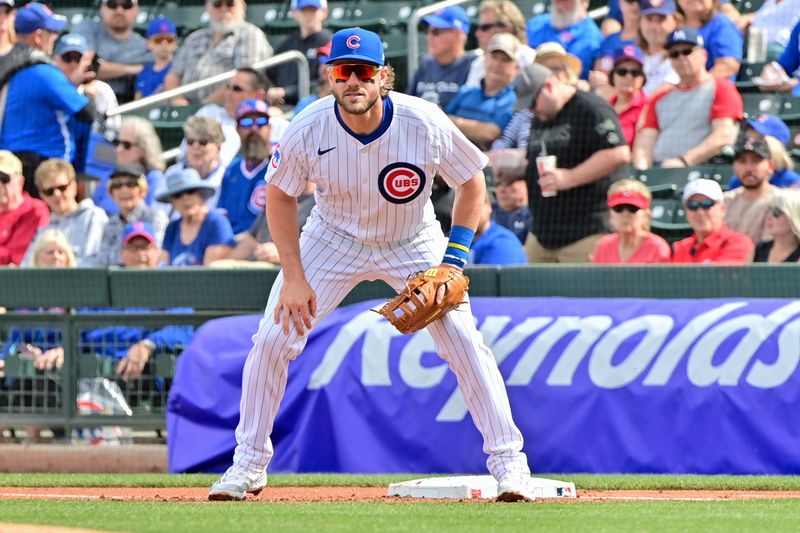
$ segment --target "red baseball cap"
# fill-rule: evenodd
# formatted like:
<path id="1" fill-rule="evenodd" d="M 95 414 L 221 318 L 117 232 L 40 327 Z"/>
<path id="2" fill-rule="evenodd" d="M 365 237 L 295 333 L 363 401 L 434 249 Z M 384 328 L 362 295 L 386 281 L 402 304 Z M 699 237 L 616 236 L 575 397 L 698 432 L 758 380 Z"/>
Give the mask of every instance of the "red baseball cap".
<path id="1" fill-rule="evenodd" d="M 608 207 L 612 207 L 620 205 L 632 205 L 642 209 L 646 209 L 649 207 L 650 203 L 646 196 L 640 192 L 629 190 L 624 190 L 612 194 L 608 199 L 607 203 Z"/>

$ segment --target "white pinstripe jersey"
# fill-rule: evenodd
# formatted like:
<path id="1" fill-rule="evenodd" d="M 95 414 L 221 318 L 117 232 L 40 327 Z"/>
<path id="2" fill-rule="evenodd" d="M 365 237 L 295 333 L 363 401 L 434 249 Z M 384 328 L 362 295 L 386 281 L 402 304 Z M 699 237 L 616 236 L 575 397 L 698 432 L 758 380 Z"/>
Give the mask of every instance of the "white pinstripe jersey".
<path id="1" fill-rule="evenodd" d="M 439 107 L 416 97 L 393 92 L 384 101 L 384 121 L 376 132 L 369 136 L 359 136 L 348 129 L 340 119 L 334 98 L 330 96 L 313 103 L 292 120 L 271 160 L 265 179 L 290 196 L 300 196 L 308 180 L 317 184 L 316 205 L 311 215 L 363 242 L 391 242 L 407 239 L 418 234 L 425 226 L 436 222 L 430 198 L 433 177 L 438 174 L 452 187 L 459 186 L 484 168 L 488 160 L 455 126 Z"/>

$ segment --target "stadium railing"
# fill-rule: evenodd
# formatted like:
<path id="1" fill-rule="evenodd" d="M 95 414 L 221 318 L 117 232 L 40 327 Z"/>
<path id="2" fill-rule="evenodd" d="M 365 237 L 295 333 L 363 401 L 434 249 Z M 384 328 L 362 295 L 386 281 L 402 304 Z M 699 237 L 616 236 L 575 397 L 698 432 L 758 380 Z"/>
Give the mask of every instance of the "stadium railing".
<path id="1" fill-rule="evenodd" d="M 124 381 L 114 371 L 120 356 L 143 335 L 136 332 L 121 339 L 112 328 L 139 329 L 145 332 L 169 326 L 189 325 L 196 327 L 210 319 L 239 313 L 261 313 L 278 269 L 226 270 L 195 268 L 145 270 L 105 269 L 62 269 L 55 276 L 52 269 L 0 269 L 0 302 L 8 311 L 0 316 L 0 342 L 5 362 L 5 377 L 0 382 L 0 427 L 33 426 L 63 428 L 68 436 L 73 428 L 112 426 L 164 429 L 170 382 L 183 345 L 158 349 L 141 378 Z M 478 267 L 469 269 L 472 296 L 631 298 L 800 298 L 796 265 L 753 265 L 737 267 L 666 265 L 640 266 L 537 265 L 516 267 Z M 76 404 L 79 380 L 87 378 L 103 378 L 119 384 L 134 416 L 80 412 Z M 57 371 L 36 371 L 19 331 L 26 331 L 31 344 L 64 347 L 64 367 Z M 371 282 L 358 285 L 342 304 L 392 297 L 393 292 L 384 282 Z"/>

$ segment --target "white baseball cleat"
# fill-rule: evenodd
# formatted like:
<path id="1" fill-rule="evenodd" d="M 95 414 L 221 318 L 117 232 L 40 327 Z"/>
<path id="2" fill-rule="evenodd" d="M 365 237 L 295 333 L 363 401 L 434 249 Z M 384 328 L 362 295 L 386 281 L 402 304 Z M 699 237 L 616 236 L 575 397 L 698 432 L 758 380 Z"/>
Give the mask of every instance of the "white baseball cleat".
<path id="1" fill-rule="evenodd" d="M 531 502 L 535 500 L 535 497 L 532 480 L 529 474 L 511 473 L 503 476 L 498 483 L 496 502 Z"/>
<path id="2" fill-rule="evenodd" d="M 242 501 L 246 499 L 246 494 L 250 493 L 257 496 L 267 484 L 267 476 L 265 471 L 256 472 L 248 470 L 233 464 L 220 479 L 213 484 L 209 492 L 208 499 L 214 501 Z"/>

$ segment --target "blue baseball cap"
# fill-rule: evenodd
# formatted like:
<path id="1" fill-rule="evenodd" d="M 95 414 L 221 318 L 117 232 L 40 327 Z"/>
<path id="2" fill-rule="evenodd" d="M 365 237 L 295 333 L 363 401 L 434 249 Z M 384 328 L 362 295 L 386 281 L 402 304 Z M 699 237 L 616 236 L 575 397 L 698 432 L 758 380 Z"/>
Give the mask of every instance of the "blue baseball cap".
<path id="1" fill-rule="evenodd" d="M 66 27 L 67 21 L 64 16 L 54 14 L 50 8 L 43 4 L 36 2 L 32 2 L 17 10 L 14 26 L 15 31 L 19 34 L 29 34 L 39 29 L 42 29 L 54 32 L 60 32 Z"/>
<path id="2" fill-rule="evenodd" d="M 126 225 L 123 230 L 122 241 L 123 245 L 128 244 L 130 240 L 136 237 L 142 237 L 146 239 L 151 243 L 155 244 L 156 240 L 154 227 L 150 223 L 142 221 L 136 221 Z"/>
<path id="3" fill-rule="evenodd" d="M 466 34 L 470 31 L 470 20 L 468 15 L 464 9 L 457 5 L 453 5 L 440 10 L 433 14 L 423 17 L 422 20 L 434 28 L 447 29 L 456 29 Z"/>
<path id="4" fill-rule="evenodd" d="M 236 118 L 238 119 L 250 114 L 257 114 L 269 117 L 269 108 L 266 102 L 260 99 L 251 98 L 245 100 L 238 105 L 236 109 Z"/>
<path id="5" fill-rule="evenodd" d="M 641 0 L 640 5 L 640 14 L 641 16 L 654 14 L 661 15 L 670 15 L 676 13 L 676 6 L 674 0 Z"/>
<path id="6" fill-rule="evenodd" d="M 146 33 L 146 38 L 149 39 L 156 36 L 165 35 L 177 36 L 177 30 L 175 24 L 166 17 L 160 16 L 151 21 L 148 26 Z"/>
<path id="7" fill-rule="evenodd" d="M 790 129 L 782 119 L 774 115 L 768 114 L 763 114 L 755 118 L 745 121 L 750 127 L 763 136 L 770 136 L 775 138 L 780 141 L 783 145 L 789 145 L 791 136 Z"/>
<path id="8" fill-rule="evenodd" d="M 55 55 L 62 55 L 71 52 L 77 52 L 84 54 L 90 50 L 87 40 L 82 35 L 75 33 L 69 33 L 62 36 L 57 43 L 54 50 Z"/>
<path id="9" fill-rule="evenodd" d="M 642 67 L 644 63 L 644 55 L 639 47 L 632 45 L 626 45 L 616 49 L 613 58 L 613 62 L 614 66 L 625 61 L 632 61 L 636 62 Z"/>
<path id="10" fill-rule="evenodd" d="M 328 9 L 327 0 L 292 0 L 290 4 L 290 10 L 298 10 L 307 7 L 313 7 L 319 9 Z"/>
<path id="11" fill-rule="evenodd" d="M 331 46 L 331 55 L 323 62 L 328 63 L 338 60 L 345 59 L 361 60 L 383 66 L 385 61 L 382 39 L 375 33 L 361 28 L 347 28 L 336 32 L 332 37 Z"/>
<path id="12" fill-rule="evenodd" d="M 675 44 L 683 43 L 690 44 L 697 46 L 704 47 L 704 41 L 702 36 L 693 28 L 684 27 L 673 31 L 668 37 L 666 45 L 666 48 L 669 48 Z"/>

